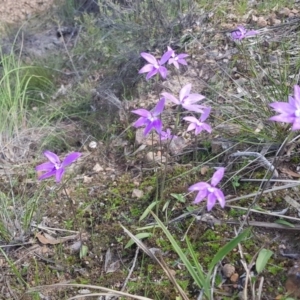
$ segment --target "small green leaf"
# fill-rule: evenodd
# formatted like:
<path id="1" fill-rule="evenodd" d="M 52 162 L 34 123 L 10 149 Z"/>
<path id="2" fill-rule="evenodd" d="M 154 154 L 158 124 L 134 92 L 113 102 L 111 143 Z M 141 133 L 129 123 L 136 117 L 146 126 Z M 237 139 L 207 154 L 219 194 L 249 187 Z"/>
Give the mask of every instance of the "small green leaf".
<path id="1" fill-rule="evenodd" d="M 291 228 L 295 227 L 294 224 L 291 223 L 287 221 L 282 219 L 279 219 L 275 221 L 275 223 L 283 225 L 290 227 L 293 227 Z"/>
<path id="2" fill-rule="evenodd" d="M 186 200 L 183 194 L 181 194 L 171 193 L 170 195 L 177 200 L 182 203 L 185 203 L 186 201 Z"/>
<path id="3" fill-rule="evenodd" d="M 166 201 L 166 202 L 163 207 L 162 209 L 163 213 L 168 207 L 170 203 L 170 200 Z"/>
<path id="4" fill-rule="evenodd" d="M 229 242 L 219 249 L 219 250 L 213 258 L 209 266 L 209 272 L 212 272 L 213 269 L 217 263 L 221 262 L 224 257 L 229 253 L 244 239 L 248 236 L 251 230 L 251 228 L 248 228 L 246 229 L 234 238 Z M 208 278 L 210 278 L 209 275 Z"/>
<path id="5" fill-rule="evenodd" d="M 261 273 L 264 269 L 269 260 L 273 254 L 273 251 L 266 249 L 262 249 L 259 253 L 256 262 L 256 269 L 257 273 Z"/>
<path id="6" fill-rule="evenodd" d="M 159 201 L 155 201 L 151 203 L 146 209 L 140 218 L 139 221 L 141 221 L 148 216 L 153 207 L 155 207 L 155 206 L 158 202 Z"/>
<path id="7" fill-rule="evenodd" d="M 86 245 L 82 245 L 80 249 L 80 254 L 79 252 L 80 259 L 84 258 L 84 256 L 85 258 L 88 252 L 88 247 Z"/>
<path id="8" fill-rule="evenodd" d="M 139 233 L 136 235 L 135 236 L 136 238 L 140 240 L 146 238 L 153 236 L 152 235 L 152 233 L 145 232 L 143 233 Z M 131 247 L 135 242 L 132 238 L 125 246 L 125 249 Z"/>

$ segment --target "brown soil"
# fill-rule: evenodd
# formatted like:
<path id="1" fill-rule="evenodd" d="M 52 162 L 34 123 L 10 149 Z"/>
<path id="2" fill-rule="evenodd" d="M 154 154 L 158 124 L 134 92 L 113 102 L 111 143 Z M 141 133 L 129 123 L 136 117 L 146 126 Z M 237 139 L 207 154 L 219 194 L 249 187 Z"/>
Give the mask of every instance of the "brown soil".
<path id="1" fill-rule="evenodd" d="M 0 8 L 0 17 L 1 23 L 18 23 L 27 19 L 38 13 L 42 12 L 50 8 L 53 4 L 54 0 L 6 0 L 2 2 Z"/>

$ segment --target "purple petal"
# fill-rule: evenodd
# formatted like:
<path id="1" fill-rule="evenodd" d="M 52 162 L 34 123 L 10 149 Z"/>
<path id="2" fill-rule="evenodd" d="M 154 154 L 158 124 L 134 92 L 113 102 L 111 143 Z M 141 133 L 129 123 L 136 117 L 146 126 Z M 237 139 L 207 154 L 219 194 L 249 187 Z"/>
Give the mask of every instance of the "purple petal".
<path id="1" fill-rule="evenodd" d="M 209 211 L 213 208 L 216 203 L 217 198 L 215 194 L 211 193 L 210 193 L 207 198 L 207 211 Z"/>
<path id="2" fill-rule="evenodd" d="M 152 77 L 158 73 L 158 69 L 154 68 L 146 75 L 146 80 L 148 80 Z"/>
<path id="3" fill-rule="evenodd" d="M 173 55 L 175 56 L 175 52 L 170 46 L 167 46 L 168 51 L 172 51 L 172 55 L 170 56 L 174 56 Z"/>
<path id="4" fill-rule="evenodd" d="M 147 136 L 149 133 L 154 127 L 153 123 L 154 123 L 154 121 L 152 122 L 148 121 L 150 122 L 146 125 L 143 135 L 144 133 L 144 136 Z"/>
<path id="5" fill-rule="evenodd" d="M 54 153 L 50 151 L 46 150 L 44 153 L 44 154 L 51 163 L 56 164 L 60 164 L 60 160 L 58 156 Z"/>
<path id="6" fill-rule="evenodd" d="M 202 130 L 202 125 L 198 126 L 200 125 L 196 125 L 195 131 L 194 134 L 196 135 L 200 134 L 203 129 Z"/>
<path id="7" fill-rule="evenodd" d="M 288 105 L 290 105 L 292 109 L 296 108 L 296 100 L 294 99 L 295 98 L 289 95 L 288 98 Z M 285 103 L 284 101 L 283 103 Z"/>
<path id="8" fill-rule="evenodd" d="M 215 189 L 214 194 L 215 195 L 217 199 L 220 204 L 220 205 L 223 209 L 225 206 L 225 197 L 223 193 L 220 189 Z"/>
<path id="9" fill-rule="evenodd" d="M 200 202 L 205 198 L 206 198 L 208 193 L 207 189 L 203 189 L 205 190 L 200 190 L 197 195 L 194 201 L 192 202 L 195 204 L 199 203 Z"/>
<path id="10" fill-rule="evenodd" d="M 170 58 L 174 52 L 173 50 L 168 50 L 170 51 L 165 52 L 161 58 L 159 62 L 161 66 L 162 65 L 165 64 Z"/>
<path id="11" fill-rule="evenodd" d="M 226 168 L 220 167 L 222 168 L 218 168 L 218 169 L 213 175 L 211 181 L 211 185 L 214 187 L 220 182 L 224 175 L 225 169 Z"/>
<path id="12" fill-rule="evenodd" d="M 296 102 L 300 102 L 300 86 L 298 85 L 294 85 L 294 95 Z"/>
<path id="13" fill-rule="evenodd" d="M 156 129 L 154 130 L 156 130 L 158 134 L 160 134 L 162 129 L 162 121 L 159 119 L 157 119 L 152 122 L 152 127 Z"/>
<path id="14" fill-rule="evenodd" d="M 239 25 L 238 27 L 237 25 L 237 30 L 239 30 L 243 36 L 247 31 L 245 27 L 241 25 Z"/>
<path id="15" fill-rule="evenodd" d="M 204 99 L 206 97 L 200 94 L 189 94 L 185 101 L 192 104 Z"/>
<path id="16" fill-rule="evenodd" d="M 131 111 L 133 113 L 141 116 L 145 118 L 147 118 L 151 117 L 151 114 L 148 110 L 144 109 L 139 109 Z"/>
<path id="17" fill-rule="evenodd" d="M 156 69 L 152 64 L 148 64 L 146 65 L 142 68 L 140 69 L 138 73 L 140 74 L 150 72 L 154 70 L 156 70 Z"/>
<path id="18" fill-rule="evenodd" d="M 201 128 L 202 126 L 202 130 L 204 130 L 208 132 L 209 133 L 213 132 L 212 131 L 212 130 L 211 126 L 206 123 L 202 123 Z"/>
<path id="19" fill-rule="evenodd" d="M 204 106 L 195 104 L 182 104 L 182 107 L 189 111 L 197 112 L 199 113 L 203 113 L 203 110 Z"/>
<path id="20" fill-rule="evenodd" d="M 174 65 L 178 70 L 180 67 L 178 63 L 174 58 L 172 62 L 170 58 L 169 63 Z"/>
<path id="21" fill-rule="evenodd" d="M 167 76 L 167 69 L 165 67 L 161 66 L 158 70 L 162 78 L 165 79 Z"/>
<path id="22" fill-rule="evenodd" d="M 81 156 L 81 153 L 77 152 L 73 152 L 71 153 L 65 157 L 65 158 L 61 165 L 61 168 L 63 168 L 69 165 L 76 160 Z"/>
<path id="23" fill-rule="evenodd" d="M 61 168 L 57 170 L 56 173 L 55 178 L 56 176 L 56 182 L 58 183 L 60 182 L 65 171 L 65 169 L 63 168 Z"/>
<path id="24" fill-rule="evenodd" d="M 177 56 L 179 60 L 180 59 L 183 59 L 189 56 L 188 54 L 182 53 Z"/>
<path id="25" fill-rule="evenodd" d="M 187 63 L 185 59 L 181 58 L 179 58 L 178 61 L 179 64 L 183 65 L 187 65 Z"/>
<path id="26" fill-rule="evenodd" d="M 299 130 L 300 128 L 300 119 L 298 118 L 296 118 L 293 123 L 292 130 L 292 131 Z"/>
<path id="27" fill-rule="evenodd" d="M 41 180 L 54 176 L 56 174 L 57 170 L 55 168 L 55 170 L 48 172 L 40 176 L 38 179 Z"/>
<path id="28" fill-rule="evenodd" d="M 245 37 L 250 37 L 254 36 L 258 34 L 258 32 L 254 30 L 250 30 L 245 33 Z"/>
<path id="29" fill-rule="evenodd" d="M 293 104 L 284 102 L 275 102 L 268 105 L 273 108 L 276 112 L 280 113 L 289 114 L 293 114 L 295 110 L 295 106 Z M 292 102 L 294 101 L 292 100 L 291 100 Z"/>
<path id="30" fill-rule="evenodd" d="M 141 56 L 147 61 L 151 64 L 154 65 L 158 65 L 158 63 L 155 57 L 152 55 L 148 53 L 143 52 L 142 54 L 141 52 Z"/>
<path id="31" fill-rule="evenodd" d="M 161 131 L 160 133 L 160 137 L 162 141 L 165 140 L 171 139 L 173 137 L 171 133 L 171 131 L 169 128 L 165 131 Z"/>
<path id="32" fill-rule="evenodd" d="M 147 118 L 141 117 L 132 125 L 137 128 L 138 127 L 144 126 L 148 124 L 149 122 L 149 120 Z"/>
<path id="33" fill-rule="evenodd" d="M 204 122 L 208 117 L 210 113 L 211 109 L 211 107 L 209 107 L 205 109 L 204 108 L 203 113 L 200 118 L 201 122 Z"/>
<path id="34" fill-rule="evenodd" d="M 293 123 L 295 119 L 295 117 L 294 116 L 286 115 L 281 114 L 281 115 L 274 116 L 269 119 L 271 121 L 281 122 L 286 123 Z"/>
<path id="35" fill-rule="evenodd" d="M 237 29 L 231 32 L 231 38 L 234 40 L 240 40 L 244 38 L 244 34 L 238 29 Z"/>
<path id="36" fill-rule="evenodd" d="M 191 125 L 190 123 L 187 129 L 187 132 L 191 131 L 196 129 L 197 125 L 195 123 L 191 123 Z"/>
<path id="37" fill-rule="evenodd" d="M 38 171 L 50 171 L 54 169 L 55 169 L 55 165 L 54 164 L 50 162 L 46 162 L 46 163 L 41 164 L 35 167 L 35 170 Z"/>
<path id="38" fill-rule="evenodd" d="M 160 134 L 160 138 L 162 141 L 165 140 L 169 139 L 169 136 L 167 132 L 165 131 L 161 131 Z"/>
<path id="39" fill-rule="evenodd" d="M 167 99 L 178 105 L 181 104 L 179 100 L 172 95 L 172 94 L 164 92 L 163 94 L 162 92 L 162 96 L 163 96 Z"/>
<path id="40" fill-rule="evenodd" d="M 192 85 L 190 84 L 185 85 L 182 89 L 181 89 L 179 97 L 180 102 L 182 103 L 184 98 L 187 97 L 190 93 L 191 87 Z"/>
<path id="41" fill-rule="evenodd" d="M 152 111 L 153 116 L 158 116 L 163 112 L 165 103 L 165 98 L 161 98 L 159 102 L 157 104 Z"/>
<path id="42" fill-rule="evenodd" d="M 198 123 L 198 121 L 195 117 L 187 116 L 189 117 L 184 117 L 183 120 L 193 123 Z"/>
<path id="43" fill-rule="evenodd" d="M 300 110 L 300 87 L 297 85 L 295 85 L 294 88 L 294 98 L 293 100 L 295 101 L 291 102 L 290 100 L 290 104 L 294 104 L 294 105 L 296 109 L 296 110 Z"/>
<path id="44" fill-rule="evenodd" d="M 199 182 L 193 185 L 188 188 L 188 191 L 197 191 L 210 188 L 211 186 L 211 185 L 205 182 Z"/>

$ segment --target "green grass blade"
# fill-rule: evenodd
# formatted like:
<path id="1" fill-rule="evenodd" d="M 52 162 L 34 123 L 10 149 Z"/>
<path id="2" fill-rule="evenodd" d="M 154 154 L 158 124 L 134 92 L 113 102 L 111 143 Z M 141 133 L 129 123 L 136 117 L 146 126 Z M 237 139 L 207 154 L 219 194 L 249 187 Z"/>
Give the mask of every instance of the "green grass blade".
<path id="1" fill-rule="evenodd" d="M 209 290 L 209 286 L 205 286 L 206 282 L 206 280 L 205 282 L 206 275 L 203 271 L 194 251 L 190 242 L 188 238 L 186 238 L 186 242 L 188 247 L 189 252 L 192 258 L 197 271 L 199 277 L 202 283 L 203 288 Z"/>
<path id="2" fill-rule="evenodd" d="M 195 282 L 200 288 L 204 288 L 204 285 L 203 278 L 200 278 L 194 268 L 190 261 L 189 261 L 187 257 L 169 231 L 166 227 L 160 220 L 153 212 L 151 212 L 154 217 L 156 221 L 167 237 L 171 244 L 174 249 L 180 258 Z M 207 298 L 210 299 L 210 295 L 209 291 L 205 290 L 204 291 L 204 292 Z"/>
<path id="3" fill-rule="evenodd" d="M 154 206 L 158 204 L 158 201 L 155 201 L 151 203 L 146 209 L 141 216 L 139 220 L 140 221 L 141 221 L 147 217 L 150 213 Z"/>
<path id="4" fill-rule="evenodd" d="M 217 263 L 218 263 L 230 252 L 245 238 L 248 236 L 251 230 L 251 228 L 248 228 L 245 230 L 233 239 L 228 243 L 221 248 L 214 257 L 212 261 L 209 266 L 209 274 L 211 273 Z"/>

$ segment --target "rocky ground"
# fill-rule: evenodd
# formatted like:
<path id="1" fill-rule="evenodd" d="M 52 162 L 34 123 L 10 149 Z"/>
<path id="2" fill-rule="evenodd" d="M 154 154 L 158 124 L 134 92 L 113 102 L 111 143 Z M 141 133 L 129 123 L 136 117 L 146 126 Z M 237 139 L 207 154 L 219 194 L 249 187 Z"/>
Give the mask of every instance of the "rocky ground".
<path id="1" fill-rule="evenodd" d="M 22 130 L 1 148 L 1 202 L 7 206 L 7 214 L 2 214 L 1 241 L 4 250 L 0 262 L 3 299 L 67 299 L 78 294 L 88 294 L 94 290 L 90 287 L 45 287 L 34 290 L 38 286 L 60 283 L 92 284 L 153 299 L 178 299 L 178 293 L 161 267 L 135 246 L 125 247 L 129 239 L 120 224 L 137 234 L 139 229 L 153 223 L 153 218 L 146 213 L 154 202 L 158 201 L 156 211 L 184 250 L 188 251 L 182 238 L 187 235 L 197 253 L 197 258 L 205 270 L 220 247 L 233 238 L 240 226 L 253 225 L 252 235 L 227 255 L 216 270 L 215 299 L 243 299 L 245 278 L 249 279 L 248 299 L 286 299 L 288 293 L 294 291 L 294 300 L 299 294 L 299 269 L 295 259 L 299 258 L 299 188 L 296 181 L 299 177 L 298 141 L 296 137 L 280 153 L 275 164 L 273 160 L 288 132 L 284 127 L 275 130 L 267 120 L 266 102 L 282 100 L 299 80 L 299 44 L 300 10 L 299 3 L 287 4 L 278 2 L 266 7 L 259 1 L 220 1 L 214 7 L 201 5 L 186 18 L 182 17 L 177 35 L 162 20 L 157 30 L 154 23 L 161 10 L 153 9 L 153 20 L 146 27 L 145 34 L 152 33 L 147 40 L 137 43 L 145 49 L 132 49 L 132 35 L 120 45 L 111 45 L 117 30 L 103 43 L 98 42 L 111 32 L 107 28 L 118 29 L 121 10 L 116 1 L 103 1 L 107 6 L 99 8 L 93 1 L 77 1 L 76 12 L 70 23 L 67 7 L 59 8 L 51 1 L 6 1 L 0 8 L 1 21 L 13 24 L 2 38 L 2 50 L 7 55 L 13 51 L 25 65 L 37 65 L 33 72 L 35 76 L 46 77 L 52 84 L 51 88 L 42 88 L 29 106 L 28 114 L 33 115 L 36 111 L 46 119 L 48 124 L 40 128 L 24 123 Z M 143 107 L 147 109 L 154 107 L 159 93 L 166 91 L 177 95 L 181 87 L 190 82 L 196 92 L 206 95 L 205 104 L 212 106 L 212 115 L 209 121 L 214 130 L 211 135 L 203 134 L 198 141 L 179 123 L 178 130 L 179 139 L 168 147 L 160 145 L 156 135 L 145 140 L 140 129 L 136 130 L 130 125 L 135 120 L 131 110 Z M 158 56 L 168 41 L 179 50 L 189 54 L 188 65 L 178 73 L 173 70 L 167 80 L 146 84 L 144 78 L 136 75 L 144 62 L 138 53 L 146 50 Z M 208 180 L 214 166 L 225 166 L 227 171 L 224 186 L 227 202 L 225 211 L 218 207 L 210 214 L 204 214 L 203 207 L 192 206 L 193 195 L 184 196 L 189 186 L 199 180 Z M 199 299 L 199 291 L 166 238 L 160 231 L 143 229 L 145 246 L 152 251 L 157 251 L 190 299 Z M 46 148 L 64 157 L 68 151 L 80 151 L 83 155 L 69 170 L 70 179 L 66 185 L 56 185 L 51 181 L 37 182 L 34 166 L 45 161 L 42 152 Z M 256 152 L 275 165 L 279 182 L 258 187 L 266 173 L 266 163 L 244 156 L 237 156 L 238 151 Z M 231 41 L 230 31 L 240 24 L 259 31 L 257 38 L 238 43 Z M 254 262 L 261 247 L 273 251 L 272 257 L 261 274 L 255 274 Z M 177 117 L 172 103 L 168 102 L 162 119 L 174 129 Z M 35 207 L 25 230 L 25 212 L 31 204 Z M 132 9 L 130 1 L 118 1 L 124 11 Z M 15 40 L 15 35 L 21 23 L 23 27 Z M 294 187 L 283 180 L 293 180 Z M 126 29 L 127 19 L 120 25 Z M 135 26 L 141 25 L 137 16 Z M 250 272 L 254 276 L 250 285 Z M 161 187 L 163 177 L 166 185 Z"/>

